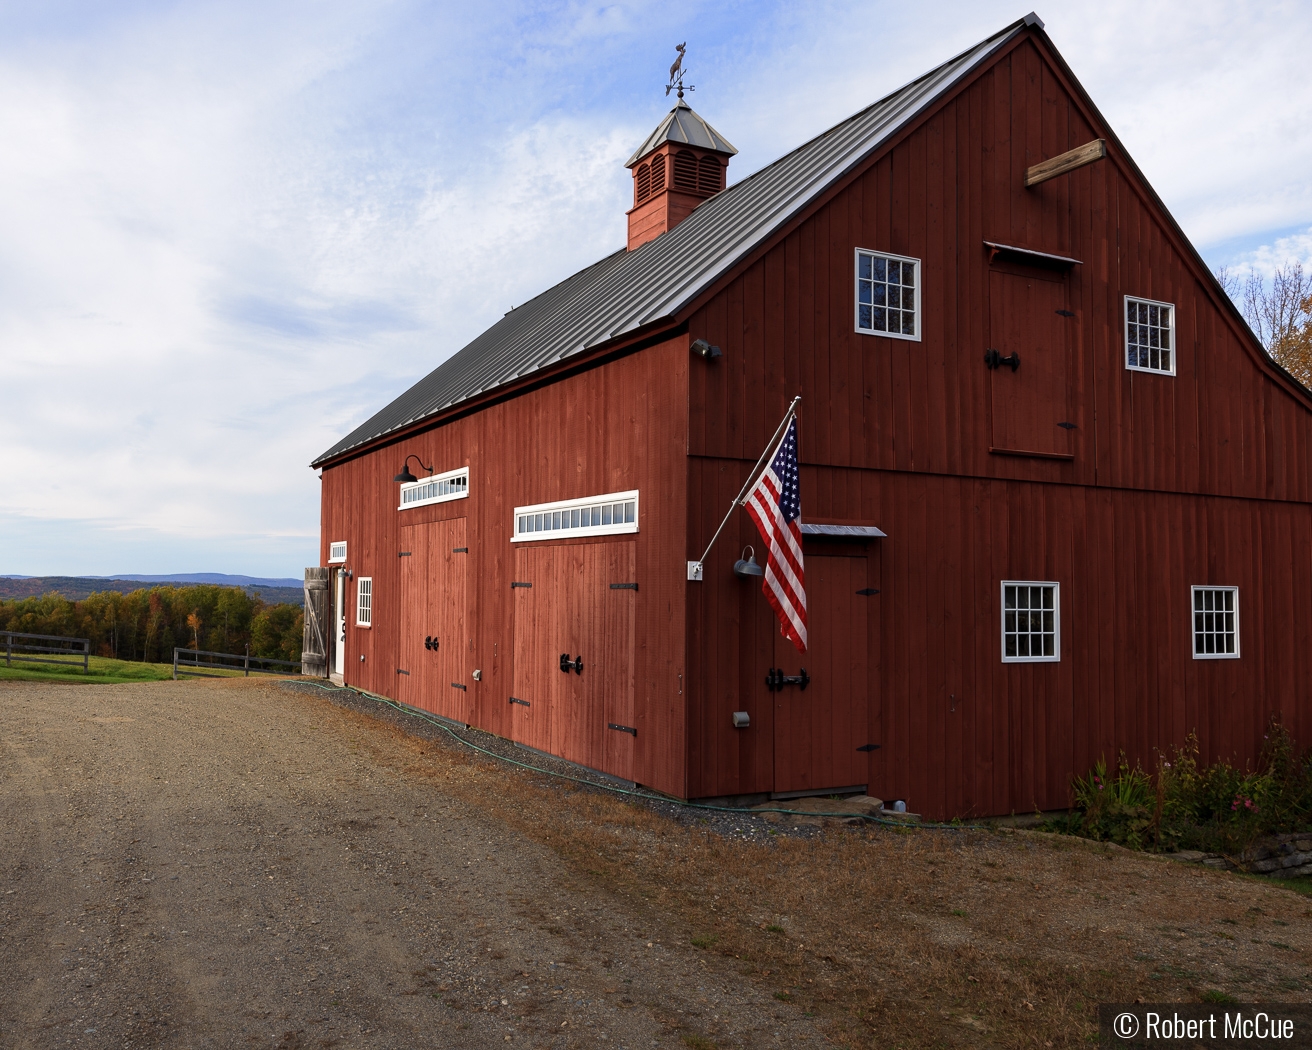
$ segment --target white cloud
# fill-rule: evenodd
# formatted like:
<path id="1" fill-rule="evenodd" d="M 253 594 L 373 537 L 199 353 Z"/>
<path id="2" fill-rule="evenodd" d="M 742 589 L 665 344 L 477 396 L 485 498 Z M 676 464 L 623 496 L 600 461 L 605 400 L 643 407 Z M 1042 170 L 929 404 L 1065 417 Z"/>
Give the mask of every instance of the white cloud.
<path id="1" fill-rule="evenodd" d="M 688 3 L 670 5 L 586 4 L 257 6 L 243 3 L 71 8 L 11 29 L 0 45 L 0 442 L 6 450 L 6 483 L 0 496 L 0 572 L 225 571 L 286 575 L 315 560 L 320 485 L 305 464 L 505 312 L 622 244 L 629 178 L 621 163 L 670 104 L 659 91 L 675 43 L 688 39 L 693 104 L 743 151 L 730 170 L 736 180 L 1015 18 L 1018 10 L 997 0 L 910 7 L 888 3 Z M 1145 6 L 1116 0 L 1043 11 L 1053 38 L 1186 230 L 1203 244 L 1312 222 L 1312 129 L 1312 95 L 1301 73 L 1312 30 L 1295 5 L 1242 11 L 1217 2 Z M 1270 251 L 1309 251 L 1304 234 Z"/>

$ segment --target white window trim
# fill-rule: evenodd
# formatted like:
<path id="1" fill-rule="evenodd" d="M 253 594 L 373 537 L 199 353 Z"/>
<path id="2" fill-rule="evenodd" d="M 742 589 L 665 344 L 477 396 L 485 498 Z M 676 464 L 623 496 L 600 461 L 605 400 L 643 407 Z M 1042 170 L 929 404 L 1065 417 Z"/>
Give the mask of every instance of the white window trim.
<path id="1" fill-rule="evenodd" d="M 332 541 L 329 546 L 330 548 L 330 556 L 328 560 L 328 564 L 338 564 L 347 562 L 347 541 Z M 333 556 L 333 552 L 336 547 L 341 547 L 341 556 Z"/>
<path id="2" fill-rule="evenodd" d="M 640 513 L 639 490 L 631 490 L 513 508 L 512 542 L 541 542 L 568 538 L 637 533 L 639 529 Z M 519 534 L 518 529 L 520 515 L 559 511 L 565 511 L 596 504 L 625 502 L 634 501 L 634 521 L 602 525 Z"/>
<path id="3" fill-rule="evenodd" d="M 1003 663 L 1022 663 L 1061 662 L 1061 610 L 1060 583 L 1056 581 L 1018 580 L 1003 580 L 1000 585 L 999 596 L 1000 654 Z M 1006 652 L 1005 589 L 1009 586 L 1052 587 L 1054 591 L 1054 656 L 1008 656 Z"/>
<path id="4" fill-rule="evenodd" d="M 356 626 L 360 627 L 371 628 L 372 624 L 373 598 L 372 577 L 359 577 L 357 581 Z M 367 590 L 368 601 L 368 619 L 362 619 L 361 615 L 364 609 L 361 599 L 365 590 Z M 369 584 L 366 589 L 364 584 Z"/>
<path id="5" fill-rule="evenodd" d="M 437 474 L 401 485 L 401 501 L 397 509 L 401 511 L 467 498 L 469 494 L 469 466 Z M 449 480 L 462 476 L 467 480 L 463 492 L 452 493 L 430 497 L 408 503 L 404 503 L 404 493 L 430 483 Z"/>
<path id="6" fill-rule="evenodd" d="M 1178 345 L 1176 335 L 1176 322 L 1178 310 L 1176 304 L 1154 300 L 1141 296 L 1126 294 L 1123 296 L 1122 325 L 1122 334 L 1123 338 L 1122 357 L 1126 370 L 1137 371 L 1160 376 L 1175 376 L 1178 358 Z M 1129 315 L 1128 306 L 1131 301 L 1162 307 L 1167 307 L 1171 309 L 1170 340 L 1171 366 L 1169 370 L 1128 364 L 1128 359 L 1130 346 L 1129 339 Z"/>
<path id="7" fill-rule="evenodd" d="M 1190 597 L 1189 619 L 1190 627 L 1190 645 L 1194 660 L 1220 660 L 1239 659 L 1241 654 L 1240 594 L 1238 586 L 1222 585 L 1191 585 Z M 1234 595 L 1234 617 L 1235 653 L 1197 653 L 1196 648 L 1196 633 L 1194 628 L 1195 602 L 1196 592 L 1201 591 L 1231 591 Z"/>
<path id="8" fill-rule="evenodd" d="M 853 317 L 854 331 L 861 335 L 921 342 L 923 332 L 922 293 L 924 272 L 922 260 L 914 257 L 906 257 L 880 250 L 857 247 L 854 251 L 854 265 L 853 274 L 854 310 Z M 859 299 L 860 259 L 861 254 L 878 256 L 888 260 L 916 264 L 916 283 L 914 287 L 914 299 L 915 334 L 894 333 L 863 328 L 859 326 L 861 304 Z"/>

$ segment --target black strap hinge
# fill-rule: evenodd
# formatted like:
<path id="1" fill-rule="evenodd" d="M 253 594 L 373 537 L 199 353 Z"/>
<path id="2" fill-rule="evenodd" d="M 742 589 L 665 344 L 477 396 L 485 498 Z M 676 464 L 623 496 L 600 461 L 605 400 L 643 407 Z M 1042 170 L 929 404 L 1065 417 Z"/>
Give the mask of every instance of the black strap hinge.
<path id="1" fill-rule="evenodd" d="M 872 752 L 879 749 L 881 745 L 869 743 L 856 748 L 857 752 Z"/>
<path id="2" fill-rule="evenodd" d="M 880 593 L 879 589 L 867 587 L 856 591 L 856 594 L 862 596 L 872 596 Z"/>
<path id="3" fill-rule="evenodd" d="M 410 672 L 407 670 L 400 669 L 396 669 L 396 674 L 403 674 L 409 676 Z"/>
<path id="4" fill-rule="evenodd" d="M 612 730 L 623 732 L 631 735 L 636 738 L 637 732 L 636 728 L 614 723 L 608 723 L 608 728 Z"/>
<path id="5" fill-rule="evenodd" d="M 456 547 L 452 549 L 452 553 L 468 553 L 469 547 Z"/>
<path id="6" fill-rule="evenodd" d="M 531 707 L 531 702 L 511 696 L 509 699 L 509 704 L 518 704 L 527 707 Z"/>
<path id="7" fill-rule="evenodd" d="M 398 553 L 398 557 L 403 557 L 412 556 L 412 552 L 405 551 Z"/>
<path id="8" fill-rule="evenodd" d="M 467 689 L 466 685 L 459 683 L 452 682 L 451 685 L 452 687 L 463 691 Z"/>
<path id="9" fill-rule="evenodd" d="M 639 589 L 638 583 L 634 582 L 635 583 L 614 583 L 610 584 L 610 589 L 614 590 L 625 589 L 636 591 Z"/>
<path id="10" fill-rule="evenodd" d="M 511 589 L 520 588 L 532 588 L 532 582 L 520 582 L 516 581 L 511 583 Z"/>

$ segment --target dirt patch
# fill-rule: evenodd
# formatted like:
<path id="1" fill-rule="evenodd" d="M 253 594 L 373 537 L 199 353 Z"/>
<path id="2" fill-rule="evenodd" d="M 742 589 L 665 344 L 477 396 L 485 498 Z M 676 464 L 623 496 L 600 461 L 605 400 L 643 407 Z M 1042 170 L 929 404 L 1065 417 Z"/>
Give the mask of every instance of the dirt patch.
<path id="1" fill-rule="evenodd" d="M 1086 844 L 1016 833 L 902 831 L 829 822 L 783 835 L 760 816 L 672 814 L 479 757 L 387 710 L 347 709 L 318 694 L 256 681 L 189 681 L 83 688 L 29 683 L 0 684 L 0 965 L 0 1046 L 323 1046 L 766 1047 L 838 1044 L 858 1046 L 1083 1046 L 1097 1001 L 1198 999 L 1208 989 L 1250 1000 L 1306 1001 L 1312 945 L 1306 898 L 1254 880 Z"/>

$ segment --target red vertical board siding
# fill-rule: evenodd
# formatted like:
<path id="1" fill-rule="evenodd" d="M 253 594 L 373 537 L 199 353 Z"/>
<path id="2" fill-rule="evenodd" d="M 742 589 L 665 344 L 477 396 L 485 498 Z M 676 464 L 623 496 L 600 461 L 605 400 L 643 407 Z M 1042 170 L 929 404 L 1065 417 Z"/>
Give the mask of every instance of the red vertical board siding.
<path id="1" fill-rule="evenodd" d="M 887 538 L 806 548 L 817 557 L 864 559 L 869 583 L 864 661 L 870 688 L 852 693 L 866 714 L 869 790 L 937 818 L 1065 807 L 1071 774 L 1121 754 L 1144 763 L 1196 733 L 1205 758 L 1255 759 L 1267 718 L 1279 711 L 1296 734 L 1312 735 L 1312 713 L 1299 691 L 1312 673 L 1312 419 L 1308 400 L 1270 370 L 1113 140 L 1110 157 L 1026 190 L 1027 166 L 1108 133 L 1037 37 L 1026 36 L 792 222 L 684 318 L 687 334 L 521 395 L 324 471 L 324 542 L 349 540 L 351 569 L 375 577 L 376 627 L 348 632 L 348 681 L 395 696 L 400 526 L 468 516 L 470 653 L 484 669 L 484 682 L 470 685 L 470 720 L 497 733 L 517 734 L 515 618 L 531 613 L 527 592 L 510 590 L 517 557 L 549 557 L 510 549 L 509 524 L 514 505 L 631 488 L 642 491 L 642 530 L 634 540 L 633 671 L 632 778 L 691 798 L 779 791 L 781 760 L 795 764 L 763 677 L 777 656 L 777 625 L 757 582 L 736 579 L 731 566 L 747 543 L 766 555 L 745 513 L 736 510 L 697 584 L 684 581 L 683 561 L 700 555 L 794 393 L 801 393 L 802 520 L 880 526 Z M 991 453 L 988 348 L 991 274 L 1028 274 L 1026 266 L 990 263 L 987 239 L 1080 259 L 1066 276 L 1069 460 Z M 856 247 L 920 258 L 923 318 L 918 342 L 861 334 L 852 330 Z M 1000 582 L 1006 579 L 1061 583 L 1061 662 L 1002 664 Z M 1174 303 L 1177 317 L 1174 377 L 1125 369 L 1123 298 L 1127 294 Z M 1240 587 L 1241 659 L 1193 660 L 1189 587 L 1196 584 Z M 397 514 L 393 473 L 409 451 L 442 470 L 471 465 L 470 500 Z M 725 351 L 714 363 L 688 355 L 688 341 L 702 337 Z M 751 728 L 734 729 L 733 711 L 749 711 Z M 623 766 L 606 737 L 601 761 Z"/>

